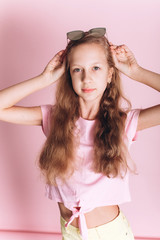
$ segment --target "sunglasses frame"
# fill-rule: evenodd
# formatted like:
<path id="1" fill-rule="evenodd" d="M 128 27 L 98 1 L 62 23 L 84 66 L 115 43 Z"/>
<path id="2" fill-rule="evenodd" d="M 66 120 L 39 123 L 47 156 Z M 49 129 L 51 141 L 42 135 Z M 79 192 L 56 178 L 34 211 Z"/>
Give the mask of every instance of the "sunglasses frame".
<path id="1" fill-rule="evenodd" d="M 85 32 L 81 30 L 77 30 L 69 32 L 67 34 L 67 40 L 75 41 L 79 40 L 83 38 L 85 34 Z M 94 34 L 95 33 L 97 37 L 101 37 L 105 35 L 106 33 L 106 28 L 94 28 L 90 29 L 89 31 L 86 31 L 90 34 Z M 75 35 L 76 34 L 78 35 Z"/>

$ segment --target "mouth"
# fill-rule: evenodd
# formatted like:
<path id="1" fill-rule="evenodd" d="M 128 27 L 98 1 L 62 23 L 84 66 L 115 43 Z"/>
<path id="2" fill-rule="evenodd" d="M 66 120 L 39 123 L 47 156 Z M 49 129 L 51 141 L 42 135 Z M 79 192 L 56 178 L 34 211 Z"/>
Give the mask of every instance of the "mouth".
<path id="1" fill-rule="evenodd" d="M 95 89 L 88 88 L 84 88 L 81 90 L 85 93 L 90 93 L 94 91 L 96 89 L 94 88 Z"/>

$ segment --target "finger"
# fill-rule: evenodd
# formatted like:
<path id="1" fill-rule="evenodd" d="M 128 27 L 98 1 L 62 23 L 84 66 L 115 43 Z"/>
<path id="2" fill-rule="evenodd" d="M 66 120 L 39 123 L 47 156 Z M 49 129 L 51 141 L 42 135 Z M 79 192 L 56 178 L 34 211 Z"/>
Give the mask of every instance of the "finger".
<path id="1" fill-rule="evenodd" d="M 112 50 L 114 49 L 110 50 L 115 53 L 117 56 L 120 55 L 124 54 L 125 53 L 123 49 L 119 48 L 115 48 L 117 49 Z"/>
<path id="2" fill-rule="evenodd" d="M 58 52 L 50 61 L 51 64 L 58 63 L 62 62 L 61 61 L 61 57 L 64 51 L 65 50 L 62 50 Z"/>
<path id="3" fill-rule="evenodd" d="M 66 56 L 66 51 L 64 50 L 61 56 L 61 60 L 62 64 L 64 60 L 65 62 Z"/>
<path id="4" fill-rule="evenodd" d="M 111 42 L 109 42 L 109 45 L 111 46 L 115 45 Z"/>
<path id="5" fill-rule="evenodd" d="M 55 56 L 58 61 L 62 62 L 62 61 L 64 54 L 64 52 L 66 51 L 62 50 L 55 55 L 57 56 Z"/>
<path id="6" fill-rule="evenodd" d="M 118 44 L 117 49 L 124 49 L 123 46 L 125 45 L 119 45 Z"/>
<path id="7" fill-rule="evenodd" d="M 125 45 L 124 44 L 123 48 L 127 57 L 133 57 L 134 55 L 132 51 Z"/>
<path id="8" fill-rule="evenodd" d="M 131 52 L 131 50 L 125 45 L 123 45 L 123 49 L 127 52 Z"/>
<path id="9" fill-rule="evenodd" d="M 61 56 L 64 52 L 66 50 L 62 50 L 60 51 L 55 55 L 57 55 Z"/>
<path id="10" fill-rule="evenodd" d="M 110 47 L 110 49 L 115 51 L 117 53 L 115 54 L 124 53 L 124 50 L 122 46 L 124 45 L 120 45 L 116 46 L 118 45 L 114 45 Z"/>
<path id="11" fill-rule="evenodd" d="M 111 44 L 110 49 L 116 49 L 118 47 L 116 45 L 112 45 Z"/>
<path id="12" fill-rule="evenodd" d="M 58 52 L 53 58 L 55 57 L 57 59 L 61 57 L 63 55 L 65 50 L 62 50 Z"/>
<path id="13" fill-rule="evenodd" d="M 114 50 L 117 56 L 119 55 L 120 56 L 121 55 L 122 56 L 126 55 L 127 57 L 127 52 L 125 50 L 123 46 L 125 45 L 118 45 L 120 46 L 116 46 L 118 47 Z"/>

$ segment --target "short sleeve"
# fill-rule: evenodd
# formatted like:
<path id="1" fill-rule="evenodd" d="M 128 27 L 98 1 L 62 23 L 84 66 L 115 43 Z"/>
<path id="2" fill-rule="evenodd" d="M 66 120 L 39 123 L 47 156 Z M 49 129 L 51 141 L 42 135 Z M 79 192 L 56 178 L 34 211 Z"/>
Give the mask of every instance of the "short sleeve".
<path id="1" fill-rule="evenodd" d="M 50 126 L 50 119 L 51 115 L 52 105 L 48 104 L 49 105 L 41 105 L 42 117 L 42 128 L 43 132 L 47 138 L 48 134 L 49 136 Z"/>
<path id="2" fill-rule="evenodd" d="M 135 109 L 131 110 L 129 113 L 128 111 L 126 122 L 125 130 L 129 143 L 133 143 L 131 142 L 136 141 L 137 137 L 137 127 L 139 115 L 141 110 L 139 109 Z"/>

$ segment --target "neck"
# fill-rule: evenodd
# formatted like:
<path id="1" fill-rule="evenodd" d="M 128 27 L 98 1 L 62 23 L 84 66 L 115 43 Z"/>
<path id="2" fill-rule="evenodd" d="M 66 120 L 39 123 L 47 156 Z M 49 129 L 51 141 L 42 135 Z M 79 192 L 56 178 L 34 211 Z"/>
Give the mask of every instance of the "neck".
<path id="1" fill-rule="evenodd" d="M 91 102 L 86 102 L 80 99 L 79 101 L 80 107 L 80 116 L 85 119 L 89 120 L 93 120 L 95 119 L 99 109 L 99 101 L 98 103 L 96 102 L 97 103 L 90 101 Z"/>

